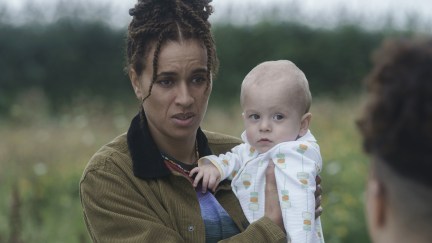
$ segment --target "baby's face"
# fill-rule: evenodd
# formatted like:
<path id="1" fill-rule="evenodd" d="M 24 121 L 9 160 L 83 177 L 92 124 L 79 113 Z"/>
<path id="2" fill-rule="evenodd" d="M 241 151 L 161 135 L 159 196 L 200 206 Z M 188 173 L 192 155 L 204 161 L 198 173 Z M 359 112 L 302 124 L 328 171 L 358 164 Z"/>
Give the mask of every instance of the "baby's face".
<path id="1" fill-rule="evenodd" d="M 266 86 L 250 86 L 245 90 L 242 103 L 243 107 L 243 115 L 246 133 L 248 141 L 259 153 L 263 153 L 267 151 L 277 144 L 283 142 L 296 140 L 300 132 L 301 126 L 301 120 L 303 115 L 295 107 L 295 102 L 292 102 L 293 97 L 290 97 L 290 92 L 286 92 L 287 88 L 276 83 Z"/>

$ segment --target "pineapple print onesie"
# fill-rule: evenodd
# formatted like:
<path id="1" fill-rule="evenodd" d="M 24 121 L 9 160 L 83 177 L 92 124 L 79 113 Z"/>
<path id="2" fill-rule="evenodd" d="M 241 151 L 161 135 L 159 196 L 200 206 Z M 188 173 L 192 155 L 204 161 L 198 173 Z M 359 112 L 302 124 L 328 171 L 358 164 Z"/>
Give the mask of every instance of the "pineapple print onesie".
<path id="1" fill-rule="evenodd" d="M 321 226 L 320 219 L 315 219 L 314 215 L 315 209 L 315 199 L 314 194 L 316 187 L 315 177 L 318 175 L 322 167 L 322 160 L 319 147 L 314 136 L 308 131 L 306 135 L 294 141 L 280 143 L 264 153 L 259 154 L 247 141 L 245 131 L 241 136 L 244 143 L 235 147 L 229 152 L 218 156 L 214 155 L 206 157 L 217 167 L 221 174 L 221 180 L 228 179 L 232 179 L 231 185 L 234 192 L 238 198 L 245 214 L 249 222 L 253 222 L 264 215 L 265 197 L 265 171 L 269 161 L 273 160 L 275 167 L 275 174 L 282 213 L 284 225 L 286 230 L 290 234 L 292 243 L 309 243 L 324 242 Z"/>

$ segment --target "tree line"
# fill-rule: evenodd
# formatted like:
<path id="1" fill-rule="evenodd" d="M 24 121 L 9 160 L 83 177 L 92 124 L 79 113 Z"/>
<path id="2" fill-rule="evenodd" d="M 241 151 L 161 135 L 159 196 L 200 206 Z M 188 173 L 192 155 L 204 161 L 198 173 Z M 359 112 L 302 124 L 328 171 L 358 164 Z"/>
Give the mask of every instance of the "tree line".
<path id="1" fill-rule="evenodd" d="M 6 23 L 0 23 L 0 114 L 8 114 L 11 105 L 16 101 L 17 97 L 26 99 L 21 94 L 27 90 L 36 88 L 42 92 L 49 102 L 50 108 L 54 111 L 60 106 L 68 104 L 76 96 L 96 97 L 106 100 L 130 100 L 133 94 L 127 75 L 123 71 L 125 63 L 124 52 L 126 29 L 114 28 L 100 21 L 84 21 L 71 18 L 63 18 L 55 22 L 46 24 L 30 23 L 18 26 Z M 344 96 L 359 91 L 361 85 L 360 81 L 371 67 L 370 55 L 383 39 L 388 37 L 413 35 L 415 33 L 393 30 L 367 31 L 356 25 L 343 25 L 331 29 L 315 28 L 295 22 L 262 21 L 257 24 L 239 26 L 221 23 L 213 26 L 220 64 L 219 72 L 215 80 L 211 102 L 217 104 L 237 102 L 241 81 L 248 71 L 260 62 L 267 60 L 288 59 L 297 64 L 305 73 L 309 81 L 313 96 L 327 95 Z"/>

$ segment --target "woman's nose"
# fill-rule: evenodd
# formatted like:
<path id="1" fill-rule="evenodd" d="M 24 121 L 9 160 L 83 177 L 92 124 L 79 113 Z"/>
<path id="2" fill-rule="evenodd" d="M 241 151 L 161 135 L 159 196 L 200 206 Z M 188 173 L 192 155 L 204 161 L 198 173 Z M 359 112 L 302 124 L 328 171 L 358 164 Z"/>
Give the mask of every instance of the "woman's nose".
<path id="1" fill-rule="evenodd" d="M 189 106 L 193 103 L 193 99 L 194 100 L 191 92 L 187 84 L 182 83 L 180 84 L 179 85 L 177 91 L 176 100 L 176 104 L 178 105 L 185 106 L 185 107 Z"/>

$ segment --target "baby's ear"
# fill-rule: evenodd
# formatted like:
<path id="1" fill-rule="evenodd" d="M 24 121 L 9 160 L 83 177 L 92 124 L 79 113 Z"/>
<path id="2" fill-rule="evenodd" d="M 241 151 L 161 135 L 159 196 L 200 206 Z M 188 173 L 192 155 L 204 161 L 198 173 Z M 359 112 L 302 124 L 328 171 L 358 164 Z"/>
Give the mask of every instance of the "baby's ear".
<path id="1" fill-rule="evenodd" d="M 300 137 L 305 135 L 307 132 L 308 131 L 312 116 L 312 114 L 308 112 L 309 113 L 304 114 L 301 119 L 301 125 L 300 129 L 299 134 Z"/>

